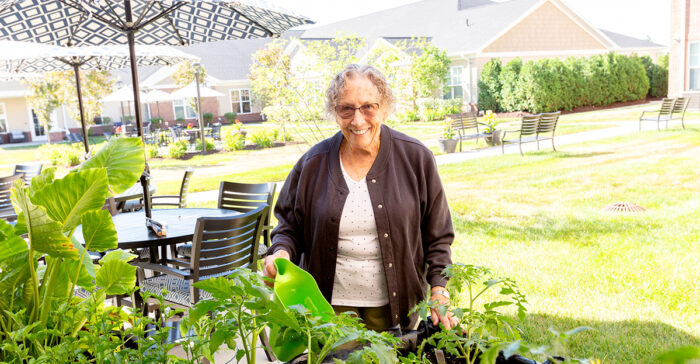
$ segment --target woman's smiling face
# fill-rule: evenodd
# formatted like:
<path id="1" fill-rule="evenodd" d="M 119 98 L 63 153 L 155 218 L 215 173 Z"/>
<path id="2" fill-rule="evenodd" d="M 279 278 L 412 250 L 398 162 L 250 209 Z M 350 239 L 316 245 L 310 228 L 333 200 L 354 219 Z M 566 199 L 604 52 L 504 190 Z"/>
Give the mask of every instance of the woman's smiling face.
<path id="1" fill-rule="evenodd" d="M 368 78 L 361 75 L 358 75 L 352 78 L 346 80 L 344 91 L 337 104 L 339 108 L 359 108 L 353 111 L 352 116 L 346 118 L 336 115 L 336 120 L 346 140 L 352 149 L 363 149 L 369 151 L 371 146 L 377 144 L 379 141 L 380 130 L 386 114 L 382 108 L 380 95 L 377 89 L 374 85 Z M 373 116 L 371 114 L 372 104 L 379 105 L 378 109 Z"/>

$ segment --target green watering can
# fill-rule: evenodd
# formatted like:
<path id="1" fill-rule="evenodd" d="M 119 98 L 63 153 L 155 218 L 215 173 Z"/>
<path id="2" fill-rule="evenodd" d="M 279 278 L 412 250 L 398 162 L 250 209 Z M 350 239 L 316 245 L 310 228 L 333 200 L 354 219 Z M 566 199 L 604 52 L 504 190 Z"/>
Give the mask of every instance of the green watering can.
<path id="1" fill-rule="evenodd" d="M 288 260 L 278 257 L 274 262 L 277 272 L 274 285 L 274 298 L 286 307 L 297 305 L 303 305 L 313 314 L 328 318 L 335 315 L 333 308 L 323 296 L 318 287 L 317 283 L 311 275 Z M 291 337 L 283 335 L 284 327 L 271 326 L 269 343 L 278 360 L 285 362 L 289 361 L 306 351 L 307 342 L 306 337 L 298 336 Z"/>

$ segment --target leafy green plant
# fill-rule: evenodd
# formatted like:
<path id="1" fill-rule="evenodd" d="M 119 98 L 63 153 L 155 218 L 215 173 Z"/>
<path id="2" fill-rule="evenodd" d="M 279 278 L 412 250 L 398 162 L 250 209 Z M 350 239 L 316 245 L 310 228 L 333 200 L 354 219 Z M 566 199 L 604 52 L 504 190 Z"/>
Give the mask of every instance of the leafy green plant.
<path id="1" fill-rule="evenodd" d="M 160 156 L 160 154 L 158 146 L 151 145 L 147 145 L 145 151 L 146 149 L 146 154 L 149 159 L 155 158 L 159 158 Z"/>
<path id="2" fill-rule="evenodd" d="M 201 115 L 205 126 L 210 124 L 213 119 L 213 114 L 211 113 L 205 113 Z"/>
<path id="3" fill-rule="evenodd" d="M 498 111 L 500 107 L 499 103 L 500 99 L 501 85 L 499 78 L 502 65 L 501 60 L 497 58 L 493 58 L 484 65 L 477 83 L 478 89 L 478 106 L 480 110 L 494 110 Z"/>
<path id="4" fill-rule="evenodd" d="M 232 151 L 241 150 L 245 148 L 245 135 L 241 133 L 234 129 L 231 130 L 224 134 L 223 141 L 223 148 L 228 151 Z"/>
<path id="5" fill-rule="evenodd" d="M 451 118 L 447 117 L 448 118 L 445 118 L 442 124 L 442 131 L 441 138 L 444 139 L 452 139 L 456 134 L 452 124 L 453 120 Z"/>
<path id="6" fill-rule="evenodd" d="M 207 151 L 215 151 L 215 145 L 214 141 L 210 138 L 205 138 L 206 146 Z M 195 150 L 201 150 L 202 148 L 202 144 L 201 139 L 197 139 L 195 143 Z"/>
<path id="7" fill-rule="evenodd" d="M 487 110 L 482 122 L 486 126 L 483 132 L 489 134 L 494 132 L 497 125 L 499 125 L 501 121 L 497 118 L 495 112 L 494 114 L 491 110 Z"/>
<path id="8" fill-rule="evenodd" d="M 237 113 L 233 112 L 228 112 L 224 114 L 224 116 L 228 123 L 230 124 L 234 123 L 236 119 Z"/>
<path id="9" fill-rule="evenodd" d="M 274 133 L 277 131 L 268 131 L 265 129 L 258 129 L 250 135 L 251 142 L 252 142 L 256 145 L 261 148 L 269 148 L 274 146 L 274 141 L 276 137 Z"/>
<path id="10" fill-rule="evenodd" d="M 154 117 L 156 118 L 150 118 L 149 120 L 154 130 L 156 130 L 160 129 L 164 121 L 164 119 L 159 117 Z"/>
<path id="11" fill-rule="evenodd" d="M 61 144 L 43 145 L 39 147 L 37 151 L 41 159 L 47 161 L 52 165 L 56 165 L 73 166 L 78 165 L 83 154 L 82 143 L 77 143 L 75 144 Z"/>
<path id="12" fill-rule="evenodd" d="M 417 312 L 423 320 L 427 320 L 427 315 L 433 307 L 444 315 L 449 309 L 460 322 L 450 330 L 440 330 L 421 343 L 413 359 L 420 361 L 426 359 L 425 352 L 426 344 L 442 350 L 455 357 L 464 359 L 468 363 L 476 363 L 480 353 L 485 353 L 492 347 L 506 342 L 520 339 L 517 324 L 524 319 L 526 310 L 525 305 L 526 301 L 513 279 L 496 277 L 486 268 L 470 265 L 454 264 L 445 268 L 443 274 L 450 278 L 447 288 L 452 298 L 450 307 L 443 306 L 436 301 L 425 300 L 414 307 L 411 312 Z M 514 306 L 517 310 L 518 321 L 513 319 L 498 310 L 509 306 Z M 495 363 L 495 356 L 492 360 L 485 363 Z M 496 298 L 487 301 L 486 296 Z"/>
<path id="13" fill-rule="evenodd" d="M 101 252 L 117 248 L 117 237 L 110 214 L 102 208 L 107 197 L 124 191 L 138 179 L 144 167 L 143 147 L 140 140 L 135 138 L 113 138 L 98 153 L 61 179 L 55 179 L 55 168 L 47 168 L 26 187 L 22 181 L 16 182 L 11 194 L 13 204 L 18 212 L 17 224 L 13 227 L 0 220 L 0 323 L 1 361 L 22 361 L 27 357 L 37 357 L 61 342 L 76 337 L 89 320 L 85 309 L 91 301 L 102 302 L 107 295 L 126 293 L 135 285 L 135 268 L 126 262 L 134 256 L 121 250 L 114 250 L 106 254 L 98 264 L 93 263 L 88 251 Z M 72 296 L 77 286 L 88 291 L 89 298 L 82 301 Z M 79 242 L 73 235 L 78 225 L 82 225 L 83 244 Z M 61 309 L 69 315 L 56 315 Z M 27 241 L 20 237 L 26 233 Z"/>
<path id="14" fill-rule="evenodd" d="M 167 153 L 168 158 L 175 159 L 179 159 L 184 157 L 188 149 L 189 145 L 188 140 L 179 140 L 172 143 L 168 146 Z M 201 143 L 200 146 L 201 149 Z"/>

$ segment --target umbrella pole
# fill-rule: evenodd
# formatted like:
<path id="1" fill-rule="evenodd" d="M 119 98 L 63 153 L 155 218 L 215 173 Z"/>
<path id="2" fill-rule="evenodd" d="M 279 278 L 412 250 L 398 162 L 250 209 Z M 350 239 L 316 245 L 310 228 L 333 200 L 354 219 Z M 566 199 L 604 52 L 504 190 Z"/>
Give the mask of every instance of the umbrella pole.
<path id="1" fill-rule="evenodd" d="M 136 30 L 133 28 L 134 24 L 132 16 L 131 0 L 124 0 L 126 31 L 129 49 L 130 63 L 134 96 L 134 108 L 137 127 L 137 134 L 143 143 L 143 131 L 142 126 L 138 76 L 134 34 Z M 150 173 L 148 164 L 146 163 L 145 168 L 140 180 L 143 190 L 143 195 L 144 211 L 148 221 L 151 217 L 151 201 L 149 187 Z"/>
<path id="2" fill-rule="evenodd" d="M 201 101 L 199 78 L 200 74 L 199 71 L 199 67 L 195 71 L 196 84 L 197 88 L 197 106 L 198 110 L 197 110 L 200 133 L 202 145 L 202 152 L 205 153 L 206 151 L 206 147 L 204 130 Z"/>
<path id="3" fill-rule="evenodd" d="M 82 130 L 84 141 L 84 146 L 86 154 L 89 153 L 88 136 L 85 120 L 84 111 L 81 92 L 80 78 L 79 65 L 74 63 L 73 66 L 76 82 L 76 86 L 78 101 Z"/>

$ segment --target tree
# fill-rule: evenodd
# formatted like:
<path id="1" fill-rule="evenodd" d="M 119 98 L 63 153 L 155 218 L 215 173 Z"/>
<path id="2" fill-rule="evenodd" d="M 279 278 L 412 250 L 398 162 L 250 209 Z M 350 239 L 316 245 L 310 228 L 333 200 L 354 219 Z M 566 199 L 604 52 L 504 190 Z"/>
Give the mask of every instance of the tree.
<path id="1" fill-rule="evenodd" d="M 500 100 L 501 84 L 499 80 L 502 64 L 499 58 L 493 58 L 484 65 L 477 83 L 478 85 L 478 108 L 481 110 L 491 110 L 495 112 L 500 110 L 499 104 Z"/>
<path id="2" fill-rule="evenodd" d="M 411 66 L 411 72 L 414 83 L 415 94 L 419 97 L 426 97 L 433 96 L 435 92 L 440 90 L 443 85 L 449 73 L 449 67 L 451 63 L 444 49 L 441 50 L 425 41 L 421 46 L 421 50 L 420 55 L 416 57 Z"/>
<path id="3" fill-rule="evenodd" d="M 40 79 L 33 79 L 26 81 L 30 94 L 27 98 L 29 105 L 35 113 L 41 125 L 47 132 L 50 131 L 50 116 L 53 111 L 61 105 L 60 88 L 60 84 L 56 78 L 55 73 L 51 73 Z M 52 140 L 48 137 L 48 144 Z"/>
<path id="4" fill-rule="evenodd" d="M 281 125 L 296 128 L 298 136 L 310 145 L 328 137 L 333 129 L 324 124 L 324 110 L 325 90 L 331 79 L 348 64 L 358 62 L 358 50 L 365 46 L 365 39 L 352 35 L 338 35 L 331 40 L 306 41 L 296 40 L 272 42 L 266 48 L 255 53 L 254 60 L 250 70 L 251 87 L 254 96 L 263 106 L 263 111 L 268 119 Z M 296 58 L 292 59 L 283 51 L 290 42 L 301 42 Z"/>
<path id="5" fill-rule="evenodd" d="M 113 91 L 114 81 L 107 71 L 101 71 L 94 70 L 86 72 L 81 72 L 81 93 L 83 104 L 84 118 L 86 125 L 94 124 L 94 118 L 102 113 L 103 102 L 100 100 Z M 80 113 L 76 88 L 75 75 L 73 71 L 55 72 L 56 81 L 59 83 L 59 93 L 61 103 L 67 105 L 71 117 L 75 120 L 80 120 Z"/>

